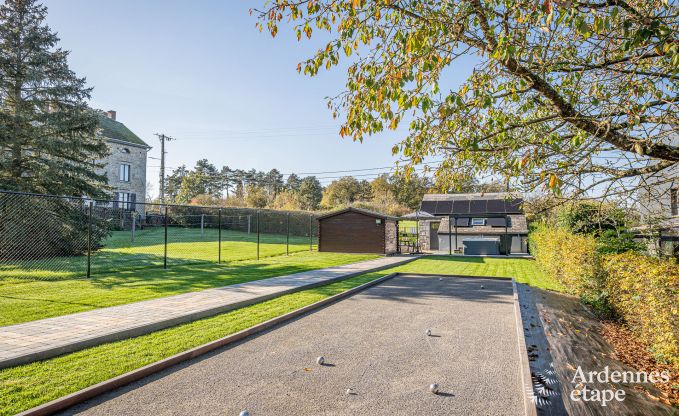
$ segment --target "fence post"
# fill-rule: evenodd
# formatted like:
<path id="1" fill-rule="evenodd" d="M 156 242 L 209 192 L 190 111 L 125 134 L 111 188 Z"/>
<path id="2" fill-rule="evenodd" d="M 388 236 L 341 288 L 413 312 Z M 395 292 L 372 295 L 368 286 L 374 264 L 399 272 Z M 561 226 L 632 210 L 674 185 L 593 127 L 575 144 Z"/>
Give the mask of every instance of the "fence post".
<path id="1" fill-rule="evenodd" d="M 259 260 L 260 254 L 260 212 L 261 211 L 257 210 L 256 215 L 256 219 L 257 225 L 256 223 L 257 241 L 257 254 L 256 259 Z"/>
<path id="2" fill-rule="evenodd" d="M 87 241 L 87 278 L 91 278 L 91 245 L 92 223 L 93 205 L 93 201 L 89 201 L 88 214 L 88 218 Z"/>
<path id="3" fill-rule="evenodd" d="M 286 234 L 286 255 L 289 255 L 289 249 L 290 229 L 290 212 L 287 212 L 287 216 L 286 221 L 287 219 Z"/>
<path id="4" fill-rule="evenodd" d="M 201 214 L 201 220 L 200 224 L 201 228 L 201 237 L 204 237 L 204 220 L 205 214 Z"/>
<path id="5" fill-rule="evenodd" d="M 132 220 L 131 233 L 131 242 L 133 242 L 135 241 L 136 223 L 136 217 L 135 212 L 137 211 L 131 211 Z"/>
<path id="6" fill-rule="evenodd" d="M 310 252 L 314 251 L 313 250 L 313 214 L 309 214 L 309 242 Z"/>
<path id="7" fill-rule="evenodd" d="M 164 269 L 167 269 L 167 250 L 168 230 L 168 209 L 166 205 L 164 208 Z"/>
<path id="8" fill-rule="evenodd" d="M 222 210 L 220 207 L 218 210 L 218 264 L 222 263 L 221 262 L 221 227 L 222 229 L 221 222 L 221 218 Z"/>

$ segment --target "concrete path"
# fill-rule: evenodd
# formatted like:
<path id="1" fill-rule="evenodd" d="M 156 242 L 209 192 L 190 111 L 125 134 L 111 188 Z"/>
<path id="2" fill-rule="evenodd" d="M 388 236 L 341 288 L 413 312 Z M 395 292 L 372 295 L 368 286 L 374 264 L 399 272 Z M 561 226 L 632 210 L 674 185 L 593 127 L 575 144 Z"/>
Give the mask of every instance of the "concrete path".
<path id="1" fill-rule="evenodd" d="M 394 256 L 260 280 L 196 292 L 183 294 L 45 319 L 9 326 L 0 327 L 0 369 L 44 359 L 92 346 L 149 333 L 164 328 L 206 317 L 286 294 L 372 271 L 383 269 L 411 261 L 417 257 Z"/>
<path id="2" fill-rule="evenodd" d="M 62 414 L 103 415 L 237 415 L 246 408 L 252 415 L 512 415 L 525 415 L 517 327 L 511 280 L 454 277 L 416 276 L 405 275 L 396 277 L 351 297 L 230 347 L 187 362 L 67 410 Z M 428 390 L 431 383 L 439 383 L 440 393 L 436 396 Z M 318 356 L 325 356 L 325 366 L 315 363 Z M 427 328 L 432 329 L 432 337 L 424 335 Z"/>

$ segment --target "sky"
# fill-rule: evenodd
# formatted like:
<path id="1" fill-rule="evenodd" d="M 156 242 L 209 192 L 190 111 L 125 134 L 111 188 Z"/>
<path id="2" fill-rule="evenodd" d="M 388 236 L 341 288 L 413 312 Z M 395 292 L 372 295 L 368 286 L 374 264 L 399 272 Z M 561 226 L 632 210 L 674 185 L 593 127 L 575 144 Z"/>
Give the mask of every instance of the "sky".
<path id="1" fill-rule="evenodd" d="M 391 148 L 407 131 L 403 129 L 374 136 L 360 143 L 338 136 L 339 120 L 333 120 L 325 99 L 342 91 L 346 80 L 344 67 L 322 72 L 312 78 L 296 73 L 297 63 L 311 56 L 325 38 L 320 37 L 301 43 L 296 40 L 290 26 L 280 27 L 276 39 L 255 29 L 256 18 L 249 14 L 250 7 L 262 6 L 263 1 L 226 0 L 222 1 L 134 0 L 43 0 L 48 9 L 47 25 L 61 37 L 60 47 L 70 51 L 69 64 L 78 76 L 86 77 L 89 86 L 94 87 L 91 105 L 99 110 L 117 110 L 117 118 L 151 146 L 147 171 L 147 182 L 153 183 L 151 194 L 158 194 L 159 142 L 154 133 L 163 133 L 176 139 L 166 144 L 168 168 L 174 168 L 183 164 L 192 167 L 198 159 L 206 158 L 220 168 L 224 165 L 241 169 L 269 170 L 275 168 L 284 173 L 311 173 L 392 166 L 397 158 L 391 155 Z M 449 82 L 453 86 L 462 82 L 471 71 L 471 65 L 461 65 L 452 72 Z M 320 174 L 325 185 L 341 174 Z M 357 173 L 370 174 L 375 170 Z"/>

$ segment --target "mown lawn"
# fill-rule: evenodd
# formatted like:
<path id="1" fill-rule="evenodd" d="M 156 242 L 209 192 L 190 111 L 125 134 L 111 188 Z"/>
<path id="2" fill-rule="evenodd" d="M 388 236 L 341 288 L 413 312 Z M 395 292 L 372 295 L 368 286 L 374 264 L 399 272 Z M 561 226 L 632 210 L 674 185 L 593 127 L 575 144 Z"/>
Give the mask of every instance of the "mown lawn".
<path id="1" fill-rule="evenodd" d="M 124 270 L 97 275 L 90 279 L 73 279 L 52 281 L 17 279 L 0 279 L 0 326 L 7 325 L 111 306 L 234 284 L 255 280 L 366 260 L 379 257 L 375 255 L 365 255 L 310 252 L 306 251 L 284 256 L 267 257 L 258 261 L 253 260 L 234 262 L 219 265 L 210 263 L 182 265 L 176 265 L 166 270 L 159 268 Z"/>
<path id="2" fill-rule="evenodd" d="M 445 274 L 479 276 L 514 277 L 519 282 L 546 289 L 559 290 L 559 286 L 540 271 L 534 261 L 526 259 L 472 258 L 432 256 L 386 270 L 369 273 L 342 281 L 284 296 L 212 317 L 127 340 L 106 344 L 36 363 L 0 370 L 0 415 L 9 415 L 38 405 L 202 344 L 228 335 L 393 272 Z M 270 259 L 284 260 L 309 256 L 319 262 L 322 257 L 318 252 L 313 255 L 300 255 Z M 211 284 L 209 278 L 202 284 Z M 255 271 L 268 270 L 264 267 Z"/>
<path id="3" fill-rule="evenodd" d="M 219 231 L 211 228 L 203 231 L 194 228 L 168 227 L 167 262 L 169 267 L 190 264 L 226 262 L 256 259 L 258 254 L 257 244 L 258 238 L 256 233 L 251 233 L 227 230 L 221 230 L 221 245 Z M 165 254 L 165 230 L 161 227 L 136 230 L 133 236 L 132 231 L 114 231 L 91 256 L 91 276 L 105 275 L 113 271 L 163 267 Z M 87 255 L 79 255 L 16 261 L 0 261 L 0 279 L 57 280 L 80 278 L 87 277 Z M 259 257 L 262 258 L 297 252 L 309 251 L 310 247 L 316 248 L 315 240 L 302 236 L 287 236 L 283 234 L 263 234 L 259 234 Z"/>
<path id="4" fill-rule="evenodd" d="M 415 273 L 440 274 L 475 276 L 504 277 L 513 277 L 518 282 L 545 289 L 559 291 L 563 290 L 562 286 L 543 272 L 534 260 L 521 258 L 500 258 L 433 256 L 429 256 L 395 268 L 394 271 Z"/>

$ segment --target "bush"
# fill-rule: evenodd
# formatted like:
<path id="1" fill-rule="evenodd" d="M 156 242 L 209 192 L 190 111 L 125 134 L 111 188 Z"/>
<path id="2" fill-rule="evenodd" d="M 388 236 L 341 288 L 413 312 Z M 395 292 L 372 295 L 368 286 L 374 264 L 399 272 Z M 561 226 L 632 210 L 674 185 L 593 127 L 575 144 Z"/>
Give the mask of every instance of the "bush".
<path id="1" fill-rule="evenodd" d="M 624 229 L 632 219 L 628 213 L 623 209 L 611 204 L 586 201 L 573 201 L 562 206 L 556 210 L 555 220 L 557 225 L 577 234 L 592 234 L 598 236 L 607 231 L 612 231 Z"/>
<path id="2" fill-rule="evenodd" d="M 634 240 L 634 234 L 632 233 L 616 230 L 607 230 L 602 232 L 600 236 L 597 239 L 597 249 L 600 254 L 619 254 L 631 251 L 641 253 L 645 248 L 643 244 Z"/>
<path id="3" fill-rule="evenodd" d="M 543 270 L 562 284 L 567 292 L 581 297 L 587 302 L 593 304 L 599 309 L 606 306 L 597 304 L 601 302 L 601 264 L 597 255 L 595 238 L 589 235 L 574 234 L 562 228 L 554 228 L 543 225 L 539 225 L 529 236 L 531 252 Z"/>
<path id="4" fill-rule="evenodd" d="M 607 276 L 605 286 L 608 293 L 609 303 L 635 334 L 649 345 L 656 358 L 673 365 L 679 372 L 679 268 L 675 259 L 660 259 L 629 252 L 628 253 L 606 256 L 604 263 Z"/>

